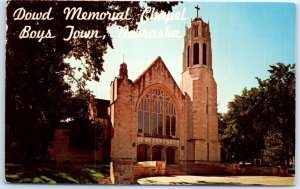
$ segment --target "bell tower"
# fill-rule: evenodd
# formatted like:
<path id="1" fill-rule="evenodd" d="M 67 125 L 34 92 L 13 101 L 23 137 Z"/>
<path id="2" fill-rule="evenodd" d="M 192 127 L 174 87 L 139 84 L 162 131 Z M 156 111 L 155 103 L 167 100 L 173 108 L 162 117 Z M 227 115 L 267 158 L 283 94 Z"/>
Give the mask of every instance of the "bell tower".
<path id="1" fill-rule="evenodd" d="M 192 20 L 190 28 L 186 26 L 184 41 L 182 72 L 182 78 L 181 87 L 186 97 L 185 110 L 187 119 L 186 120 L 186 156 L 188 161 L 196 163 L 209 162 L 216 162 L 220 161 L 220 143 L 218 137 L 217 101 L 217 86 L 213 76 L 212 59 L 212 53 L 210 31 L 209 24 L 204 21 L 198 16 L 200 8 L 196 5 L 197 17 Z"/>
<path id="2" fill-rule="evenodd" d="M 197 17 L 193 20 L 191 22 L 191 27 L 189 28 L 186 26 L 184 41 L 183 63 L 183 72 L 187 70 L 188 68 L 196 66 L 200 66 L 198 67 L 204 66 L 208 68 L 212 69 L 212 58 L 211 41 L 210 34 L 209 23 L 204 22 L 202 19 L 198 17 L 198 10 L 201 8 L 196 7 L 197 11 Z"/>

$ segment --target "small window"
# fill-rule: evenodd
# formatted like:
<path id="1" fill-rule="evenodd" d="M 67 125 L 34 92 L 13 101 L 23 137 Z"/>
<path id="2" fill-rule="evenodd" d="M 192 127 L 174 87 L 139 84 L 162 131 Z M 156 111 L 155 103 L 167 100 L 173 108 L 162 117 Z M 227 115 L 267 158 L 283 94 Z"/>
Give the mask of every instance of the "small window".
<path id="1" fill-rule="evenodd" d="M 194 27 L 194 31 L 195 37 L 198 37 L 198 27 L 200 26 L 197 25 L 195 26 Z"/>

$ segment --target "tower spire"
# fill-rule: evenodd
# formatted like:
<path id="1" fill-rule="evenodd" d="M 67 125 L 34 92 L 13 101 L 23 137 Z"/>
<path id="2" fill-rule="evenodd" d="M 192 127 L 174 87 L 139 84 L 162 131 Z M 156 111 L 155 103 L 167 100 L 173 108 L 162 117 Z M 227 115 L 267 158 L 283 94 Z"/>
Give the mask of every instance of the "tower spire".
<path id="1" fill-rule="evenodd" d="M 127 65 L 124 60 L 124 51 L 122 56 L 123 60 L 123 61 L 121 65 L 120 66 L 119 73 L 119 77 L 122 79 L 128 79 L 128 74 Z"/>

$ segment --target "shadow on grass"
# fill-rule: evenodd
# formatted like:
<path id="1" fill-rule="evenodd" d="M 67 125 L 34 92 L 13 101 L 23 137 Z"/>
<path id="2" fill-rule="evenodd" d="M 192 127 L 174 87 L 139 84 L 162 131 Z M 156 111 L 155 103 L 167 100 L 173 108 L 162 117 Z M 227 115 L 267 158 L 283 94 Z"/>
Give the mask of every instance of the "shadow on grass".
<path id="1" fill-rule="evenodd" d="M 8 164 L 6 166 L 6 181 L 10 183 L 27 183 L 50 184 L 57 184 L 61 183 L 62 184 L 66 183 L 75 184 L 103 184 L 102 179 L 106 181 L 104 184 L 109 184 L 108 180 L 109 174 L 109 166 L 95 165 L 97 164 L 88 165 L 84 164 L 80 165 L 64 164 L 38 164 L 23 166 L 24 165 Z"/>

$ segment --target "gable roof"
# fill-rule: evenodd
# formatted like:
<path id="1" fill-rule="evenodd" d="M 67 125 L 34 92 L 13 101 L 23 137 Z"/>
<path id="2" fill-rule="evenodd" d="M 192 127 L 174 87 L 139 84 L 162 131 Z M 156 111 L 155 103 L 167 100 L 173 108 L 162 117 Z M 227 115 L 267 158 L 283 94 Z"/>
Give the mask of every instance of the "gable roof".
<path id="1" fill-rule="evenodd" d="M 165 71 L 170 77 L 176 86 L 181 92 L 183 94 L 180 88 L 170 72 L 166 66 L 164 62 L 160 56 L 158 56 L 144 71 L 133 83 L 134 84 L 139 82 L 139 79 L 140 81 L 142 77 L 149 71 L 157 64 L 162 64 L 162 65 L 165 70 Z"/>

